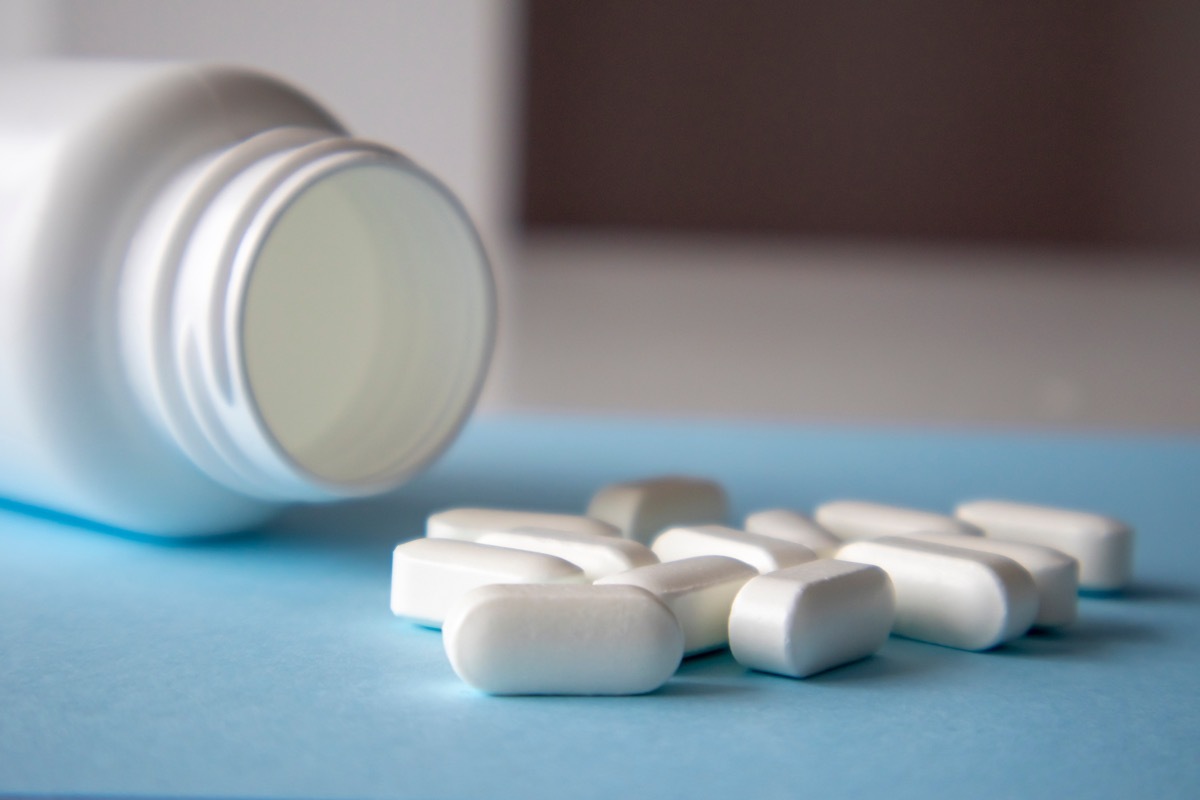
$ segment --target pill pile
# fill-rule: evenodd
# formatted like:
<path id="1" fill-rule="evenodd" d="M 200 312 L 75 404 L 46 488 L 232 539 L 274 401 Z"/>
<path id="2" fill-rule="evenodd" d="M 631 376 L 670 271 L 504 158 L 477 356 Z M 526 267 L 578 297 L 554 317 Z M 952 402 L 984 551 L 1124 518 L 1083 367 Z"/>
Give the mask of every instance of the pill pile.
<path id="1" fill-rule="evenodd" d="M 1076 619 L 1078 590 L 1116 591 L 1130 580 L 1133 532 L 1120 521 L 1093 513 L 993 500 L 961 503 L 952 516 L 861 501 L 840 500 L 818 505 L 812 517 L 788 508 L 750 513 L 740 529 L 727 526 L 727 498 L 719 484 L 697 478 L 665 477 L 611 485 L 596 493 L 583 516 L 467 507 L 430 515 L 424 537 L 402 543 L 393 550 L 391 612 L 422 626 L 441 629 L 446 653 L 458 677 L 488 694 L 628 695 L 654 691 L 671 678 L 683 658 L 728 647 L 738 663 L 756 670 L 800 679 L 876 653 L 890 634 L 966 650 L 985 651 L 1037 628 L 1058 629 Z"/>

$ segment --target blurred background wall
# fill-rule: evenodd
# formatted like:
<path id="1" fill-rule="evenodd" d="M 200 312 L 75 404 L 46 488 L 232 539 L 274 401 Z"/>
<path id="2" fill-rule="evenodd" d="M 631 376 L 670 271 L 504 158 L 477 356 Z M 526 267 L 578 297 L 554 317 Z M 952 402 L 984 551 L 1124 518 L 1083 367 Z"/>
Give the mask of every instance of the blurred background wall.
<path id="1" fill-rule="evenodd" d="M 1200 431 L 1200 6 L 1176 1 L 967 5 L 920 0 L 900 4 L 596 0 L 590 3 L 452 1 L 323 3 L 309 0 L 0 0 L 0 56 L 61 55 L 212 59 L 257 65 L 294 79 L 331 105 L 356 132 L 395 144 L 448 180 L 475 215 L 500 266 L 505 308 L 501 352 L 485 401 L 490 409 L 755 416 L 819 421 L 1081 426 Z"/>

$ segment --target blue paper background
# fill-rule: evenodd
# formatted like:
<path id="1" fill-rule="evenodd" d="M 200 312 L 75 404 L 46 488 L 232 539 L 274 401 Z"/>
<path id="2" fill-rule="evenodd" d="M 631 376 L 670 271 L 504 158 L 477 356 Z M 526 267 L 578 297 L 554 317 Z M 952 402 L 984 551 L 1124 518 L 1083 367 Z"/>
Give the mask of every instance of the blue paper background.
<path id="1" fill-rule="evenodd" d="M 297 509 L 260 532 L 215 541 L 163 544 L 114 536 L 12 505 L 0 507 L 0 793 L 338 798 L 405 797 L 908 797 L 1200 796 L 1200 546 L 1200 441 L 1164 438 L 796 427 L 776 425 L 576 418 L 477 419 L 439 466 L 393 496 L 339 507 Z M 667 472 L 708 475 L 726 483 L 737 515 L 774 504 L 804 508 L 833 497 L 859 497 L 938 509 L 971 497 L 996 496 L 1096 509 L 1127 519 L 1138 527 L 1136 585 L 1122 597 L 1084 599 L 1079 624 L 1058 635 L 1030 636 L 985 655 L 892 638 L 878 656 L 801 682 L 746 672 L 725 653 L 693 659 L 658 694 L 628 698 L 490 698 L 459 684 L 442 653 L 439 635 L 392 619 L 387 609 L 390 548 L 421 532 L 425 514 L 464 503 L 579 512 L 602 483 Z"/>

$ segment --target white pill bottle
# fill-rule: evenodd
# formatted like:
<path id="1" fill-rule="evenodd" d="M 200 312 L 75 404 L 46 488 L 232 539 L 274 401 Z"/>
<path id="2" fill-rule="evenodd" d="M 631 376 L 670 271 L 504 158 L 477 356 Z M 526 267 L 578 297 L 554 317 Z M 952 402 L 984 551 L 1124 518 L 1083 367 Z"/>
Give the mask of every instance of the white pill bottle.
<path id="1" fill-rule="evenodd" d="M 496 301 L 486 255 L 463 207 L 441 183 L 395 150 L 350 137 L 322 106 L 287 84 L 253 71 L 217 66 L 80 62 L 37 62 L 0 67 L 0 497 L 140 533 L 170 536 L 220 533 L 252 527 L 289 503 L 331 501 L 388 491 L 430 463 L 454 438 L 477 398 L 492 350 Z"/>

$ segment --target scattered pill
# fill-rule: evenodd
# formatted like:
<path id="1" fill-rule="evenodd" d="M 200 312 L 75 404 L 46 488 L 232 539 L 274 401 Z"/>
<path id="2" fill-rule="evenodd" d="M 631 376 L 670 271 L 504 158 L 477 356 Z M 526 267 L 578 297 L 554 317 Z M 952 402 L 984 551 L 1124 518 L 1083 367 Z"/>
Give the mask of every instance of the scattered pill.
<path id="1" fill-rule="evenodd" d="M 416 539 L 397 546 L 393 554 L 391 609 L 394 614 L 429 627 L 440 627 L 452 603 L 468 591 L 489 584 L 570 583 L 587 582 L 582 569 L 567 561 L 550 555 L 450 539 Z"/>
<path id="2" fill-rule="evenodd" d="M 900 537 L 886 537 L 873 540 L 848 543 L 839 550 L 837 559 L 877 565 L 888 573 L 895 589 L 896 617 L 893 632 L 906 637 L 968 650 L 985 650 L 1025 633 L 1032 625 L 1038 609 L 1038 595 L 1032 576 L 1016 562 L 1004 556 Z"/>
<path id="3" fill-rule="evenodd" d="M 749 532 L 794 542 L 813 550 L 819 557 L 830 557 L 844 542 L 803 514 L 789 509 L 770 509 L 753 513 L 746 517 L 743 528 Z"/>
<path id="4" fill-rule="evenodd" d="M 689 558 L 642 567 L 601 579 L 596 585 L 632 585 L 645 589 L 657 597 L 672 611 L 684 632 L 684 655 L 692 655 L 724 647 L 727 643 L 730 608 L 736 594 L 748 580 L 758 575 L 757 570 L 744 562 L 728 557 L 712 555 Z"/>
<path id="5" fill-rule="evenodd" d="M 868 540 L 884 536 L 902 535 L 917 532 L 938 532 L 952 534 L 980 535 L 980 531 L 965 523 L 952 517 L 927 511 L 863 501 L 841 500 L 823 503 L 815 509 L 814 517 L 819 524 L 838 537 L 846 541 Z"/>
<path id="6" fill-rule="evenodd" d="M 800 678 L 866 657 L 879 649 L 888 637 L 894 621 L 895 605 L 891 581 L 885 571 L 875 566 L 830 559 L 821 559 L 753 578 L 742 589 L 734 600 L 729 621 L 729 642 L 735 660 L 752 669 Z"/>
<path id="7" fill-rule="evenodd" d="M 1045 628 L 1061 627 L 1074 621 L 1077 615 L 1079 574 L 1078 561 L 1056 549 L 1030 543 L 1001 540 L 988 537 L 963 537 L 957 534 L 927 533 L 915 533 L 904 537 L 1001 555 L 1016 561 L 1031 574 L 1038 591 L 1039 606 L 1034 625 Z"/>
<path id="8" fill-rule="evenodd" d="M 816 559 L 816 554 L 808 548 L 792 542 L 717 525 L 703 525 L 691 527 L 675 527 L 663 532 L 653 541 L 652 549 L 661 560 L 665 562 L 705 555 L 721 555 L 737 559 L 750 565 L 763 574 Z"/>
<path id="9" fill-rule="evenodd" d="M 498 585 L 479 588 L 462 597 L 447 617 L 444 632 L 444 646 L 454 671 L 468 684 L 488 694 L 630 695 L 649 692 L 661 686 L 676 671 L 683 653 L 684 635 L 671 611 L 652 594 L 636 586 Z"/>
<path id="10" fill-rule="evenodd" d="M 580 567 L 590 581 L 643 566 L 660 563 L 658 557 L 646 546 L 634 541 L 612 536 L 599 536 L 592 534 L 534 528 L 519 528 L 511 531 L 485 533 L 477 539 L 479 543 L 543 553 L 564 559 Z"/>
<path id="11" fill-rule="evenodd" d="M 616 537 L 621 533 L 614 527 L 602 521 L 584 516 L 503 509 L 469 508 L 456 508 L 433 514 L 427 519 L 426 534 L 427 538 L 452 539 L 475 541 L 483 534 L 524 528 L 538 528 Z"/>
<path id="12" fill-rule="evenodd" d="M 670 678 L 683 657 L 729 646 L 736 661 L 755 670 L 802 678 L 873 654 L 891 634 L 962 649 L 986 650 L 1024 634 L 1030 627 L 1059 628 L 1076 619 L 1079 589 L 1113 590 L 1130 579 L 1133 531 L 1118 520 L 1085 512 L 999 501 L 975 501 L 958 506 L 955 517 L 863 501 L 833 501 L 817 507 L 813 520 L 795 510 L 774 507 L 747 515 L 743 531 L 713 522 L 727 518 L 726 498 L 719 484 L 696 478 L 660 478 L 607 486 L 593 497 L 586 516 L 481 508 L 454 508 L 428 517 L 426 538 L 400 544 L 393 553 L 392 612 L 429 627 L 444 627 L 444 646 L 456 674 L 471 686 L 490 694 L 628 695 L 654 691 Z"/>
<path id="13" fill-rule="evenodd" d="M 1124 523 L 1112 518 L 1088 512 L 1003 501 L 982 500 L 959 504 L 955 514 L 961 519 L 982 529 L 989 538 L 1033 543 L 1057 549 L 1079 561 L 1079 587 L 1090 590 L 1110 591 L 1122 588 L 1130 581 L 1132 570 L 1133 530 Z"/>
<path id="14" fill-rule="evenodd" d="M 724 524 L 728 517 L 726 496 L 719 484 L 709 480 L 684 477 L 663 477 L 606 486 L 594 495 L 587 509 L 588 516 L 607 522 L 619 529 L 624 536 L 644 543 L 650 542 L 656 534 L 669 527 L 708 524 Z"/>

